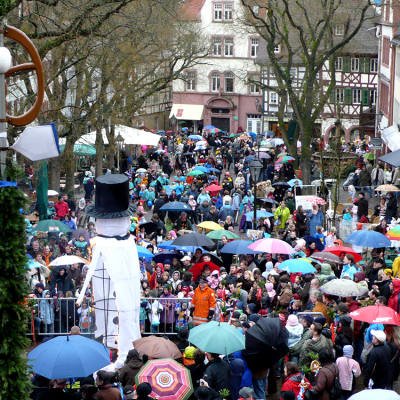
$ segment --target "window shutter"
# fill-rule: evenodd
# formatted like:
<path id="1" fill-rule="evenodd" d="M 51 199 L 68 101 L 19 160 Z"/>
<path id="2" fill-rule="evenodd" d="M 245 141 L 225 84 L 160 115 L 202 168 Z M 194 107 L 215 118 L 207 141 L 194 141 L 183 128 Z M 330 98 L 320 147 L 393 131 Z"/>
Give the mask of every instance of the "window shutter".
<path id="1" fill-rule="evenodd" d="M 370 59 L 368 58 L 360 58 L 360 73 L 369 73 L 370 69 Z"/>
<path id="2" fill-rule="evenodd" d="M 336 89 L 335 86 L 330 94 L 329 99 L 329 103 L 334 104 L 335 102 L 335 97 Z"/>
<path id="3" fill-rule="evenodd" d="M 362 89 L 362 105 L 365 106 L 369 106 L 369 89 Z"/>
<path id="4" fill-rule="evenodd" d="M 359 61 L 359 71 L 360 73 L 364 73 L 365 72 L 364 68 L 365 70 L 364 65 L 364 60 L 365 60 L 364 58 L 360 58 Z"/>
<path id="5" fill-rule="evenodd" d="M 343 72 L 350 72 L 350 67 L 351 61 L 350 57 L 343 57 Z"/>
<path id="6" fill-rule="evenodd" d="M 351 105 L 352 103 L 352 89 L 350 88 L 345 88 L 344 93 L 344 103 L 347 105 Z"/>

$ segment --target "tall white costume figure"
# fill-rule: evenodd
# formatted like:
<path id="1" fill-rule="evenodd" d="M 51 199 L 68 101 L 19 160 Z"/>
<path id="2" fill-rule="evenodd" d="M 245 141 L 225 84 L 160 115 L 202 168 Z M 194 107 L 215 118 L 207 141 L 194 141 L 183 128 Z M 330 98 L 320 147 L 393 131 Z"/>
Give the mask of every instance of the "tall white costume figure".
<path id="1" fill-rule="evenodd" d="M 141 337 L 139 317 L 140 311 L 140 269 L 138 255 L 134 239 L 129 235 L 130 217 L 134 212 L 129 203 L 129 182 L 127 176 L 108 174 L 97 178 L 96 187 L 95 204 L 87 207 L 86 214 L 96 218 L 96 230 L 98 235 L 92 249 L 92 260 L 86 278 L 85 283 L 77 302 L 82 303 L 87 286 L 92 278 L 97 328 L 95 332 L 96 337 L 104 336 L 106 346 L 115 347 L 115 339 L 118 334 L 118 358 L 124 362 L 133 341 Z"/>

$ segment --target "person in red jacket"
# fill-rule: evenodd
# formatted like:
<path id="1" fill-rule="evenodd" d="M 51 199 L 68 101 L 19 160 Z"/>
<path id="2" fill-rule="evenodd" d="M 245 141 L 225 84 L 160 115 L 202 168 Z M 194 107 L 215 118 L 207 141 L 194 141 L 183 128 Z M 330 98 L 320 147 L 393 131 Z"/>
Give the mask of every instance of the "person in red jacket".
<path id="1" fill-rule="evenodd" d="M 281 389 L 281 398 L 285 391 L 293 391 L 297 399 L 301 387 L 300 384 L 303 384 L 306 389 L 312 389 L 310 382 L 300 373 L 299 368 L 297 364 L 293 362 L 286 362 L 284 366 L 284 373 L 286 378 L 285 379 Z M 303 383 L 302 382 L 303 379 Z"/>
<path id="2" fill-rule="evenodd" d="M 63 196 L 59 195 L 58 197 L 58 201 L 55 205 L 56 215 L 57 216 L 53 219 L 64 220 L 65 216 L 65 215 L 69 214 L 69 209 L 68 204 L 64 201 Z"/>
<path id="3" fill-rule="evenodd" d="M 152 290 L 154 289 L 158 278 L 161 278 L 164 271 L 164 268 L 162 263 L 158 263 L 155 267 L 155 272 L 152 274 L 151 279 L 149 283 L 149 285 Z"/>
<path id="4" fill-rule="evenodd" d="M 390 285 L 390 289 L 394 291 L 393 292 L 388 302 L 388 306 L 394 310 L 394 311 L 399 312 L 400 304 L 400 279 L 394 279 Z"/>
<path id="5" fill-rule="evenodd" d="M 364 341 L 363 332 L 361 332 L 361 322 L 359 321 L 354 321 L 354 329 L 353 327 L 354 335 L 354 359 L 359 363 L 361 363 L 361 354 L 363 349 Z M 353 297 L 347 297 L 346 300 L 347 304 L 349 308 L 349 313 L 350 313 L 357 310 L 361 307 L 361 303 L 356 301 Z"/>

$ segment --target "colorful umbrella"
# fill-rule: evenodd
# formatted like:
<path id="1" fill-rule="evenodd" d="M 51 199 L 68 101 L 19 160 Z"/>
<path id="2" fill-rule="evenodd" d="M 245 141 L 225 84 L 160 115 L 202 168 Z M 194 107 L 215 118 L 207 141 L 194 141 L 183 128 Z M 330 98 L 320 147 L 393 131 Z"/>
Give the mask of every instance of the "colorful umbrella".
<path id="1" fill-rule="evenodd" d="M 228 240 L 229 239 L 240 239 L 240 237 L 234 233 L 233 232 L 222 229 L 217 229 L 219 230 L 214 230 L 206 235 L 207 236 L 212 239 L 215 240 L 221 240 L 222 238 L 222 236 L 226 236 Z"/>
<path id="2" fill-rule="evenodd" d="M 303 187 L 303 183 L 302 180 L 298 179 L 293 179 L 289 181 L 288 180 L 288 184 L 292 187 L 293 187 L 297 184 L 301 189 Z"/>
<path id="3" fill-rule="evenodd" d="M 205 174 L 205 172 L 197 170 L 193 170 L 189 172 L 189 174 L 188 172 L 186 176 L 197 176 Z"/>
<path id="4" fill-rule="evenodd" d="M 390 240 L 394 241 L 395 240 L 400 240 L 400 224 L 389 231 L 387 233 L 385 236 Z"/>
<path id="5" fill-rule="evenodd" d="M 202 141 L 205 139 L 202 136 L 198 135 L 190 135 L 189 138 L 195 141 Z"/>
<path id="6" fill-rule="evenodd" d="M 148 361 L 135 377 L 136 385 L 147 381 L 151 386 L 152 390 L 150 397 L 162 400 L 187 400 L 193 392 L 193 388 L 190 371 L 181 364 L 170 358 L 164 358 L 166 359 L 150 360 Z"/>
<path id="7" fill-rule="evenodd" d="M 288 243 L 279 239 L 269 238 L 263 239 L 258 240 L 250 245 L 249 244 L 249 249 L 262 252 L 273 254 L 292 254 L 296 252 Z"/>
<path id="8" fill-rule="evenodd" d="M 211 322 L 196 327 L 190 330 L 189 337 L 189 341 L 204 352 L 214 353 L 228 355 L 245 348 L 245 336 L 238 330 L 229 324 L 224 322 L 211 321 Z"/>
<path id="9" fill-rule="evenodd" d="M 209 130 L 210 132 L 211 133 L 215 133 L 213 134 L 221 132 L 221 130 L 217 128 L 214 128 Z"/>
<path id="10" fill-rule="evenodd" d="M 377 305 L 375 306 L 369 306 L 361 308 L 350 313 L 349 315 L 355 320 L 369 323 L 370 324 L 382 324 L 395 325 L 400 326 L 400 318 L 399 314 L 389 307 L 381 305 Z"/>
<path id="11" fill-rule="evenodd" d="M 142 354 L 146 354 L 149 358 L 154 359 L 158 359 L 169 358 L 178 359 L 182 358 L 182 354 L 176 344 L 169 340 L 160 337 L 152 336 L 136 339 L 133 343 L 133 347 L 137 350 Z"/>
<path id="12" fill-rule="evenodd" d="M 72 231 L 67 225 L 57 220 L 52 219 L 54 220 L 43 220 L 38 222 L 35 228 L 36 231 L 49 232 L 62 232 L 67 233 Z"/>
<path id="13" fill-rule="evenodd" d="M 317 271 L 316 270 L 308 261 L 299 259 L 288 259 L 279 264 L 278 267 L 279 270 L 283 270 L 289 273 L 300 273 L 304 274 L 309 273 L 314 273 Z"/>
<path id="14" fill-rule="evenodd" d="M 374 160 L 374 154 L 372 153 L 367 153 L 363 155 L 363 158 L 366 159 L 370 160 Z"/>
<path id="15" fill-rule="evenodd" d="M 367 230 L 360 230 L 352 233 L 346 237 L 344 241 L 354 245 L 367 247 L 378 248 L 391 247 L 391 241 L 381 233 L 375 231 Z"/>
<path id="16" fill-rule="evenodd" d="M 287 156 L 287 153 L 285 152 L 281 152 L 283 153 L 279 153 L 277 157 L 279 158 Z"/>
<path id="17" fill-rule="evenodd" d="M 199 224 L 198 223 L 198 227 L 210 230 L 222 230 L 223 228 L 218 224 L 212 221 L 205 221 Z"/>
<path id="18" fill-rule="evenodd" d="M 207 265 L 210 267 L 210 271 L 212 272 L 216 270 L 219 272 L 220 271 L 220 267 L 210 261 L 211 262 L 203 262 L 195 264 L 189 271 L 190 272 L 192 272 L 193 276 L 193 281 L 197 281 L 195 280 L 202 274 L 204 266 Z"/>
<path id="19" fill-rule="evenodd" d="M 354 297 L 364 295 L 368 288 L 363 286 L 359 285 L 353 281 L 346 279 L 332 279 L 332 280 L 320 287 L 321 292 L 342 297 Z"/>
<path id="20" fill-rule="evenodd" d="M 315 204 L 323 205 L 326 204 L 326 201 L 323 199 L 317 196 L 308 196 L 303 199 L 304 202 L 309 202 Z"/>
<path id="21" fill-rule="evenodd" d="M 271 157 L 268 153 L 264 152 L 260 152 L 258 155 L 260 159 L 270 159 Z"/>
<path id="22" fill-rule="evenodd" d="M 350 254 L 352 254 L 354 257 L 354 261 L 357 262 L 361 261 L 363 258 L 351 248 L 343 246 L 334 246 L 326 248 L 321 252 L 329 252 L 334 254 L 338 256 L 343 253 Z"/>
<path id="23" fill-rule="evenodd" d="M 386 185 L 381 185 L 376 188 L 375 190 L 377 191 L 394 192 L 399 192 L 400 190 L 400 189 L 395 186 L 391 184 L 384 184 Z"/>
<path id="24" fill-rule="evenodd" d="M 255 254 L 262 253 L 262 251 L 256 251 L 249 249 L 249 245 L 254 243 L 248 240 L 235 240 L 233 241 L 228 243 L 221 248 L 220 252 L 223 254 Z"/>
<path id="25" fill-rule="evenodd" d="M 315 252 L 310 256 L 311 258 L 329 262 L 331 262 L 339 264 L 343 264 L 343 261 L 339 256 L 329 252 Z"/>
<path id="26" fill-rule="evenodd" d="M 296 160 L 293 157 L 289 156 L 283 156 L 277 159 L 276 163 L 286 163 L 288 162 Z"/>
<path id="27" fill-rule="evenodd" d="M 205 188 L 205 191 L 209 191 L 212 192 L 219 191 L 223 189 L 222 187 L 218 185 L 213 184 Z"/>
<path id="28" fill-rule="evenodd" d="M 215 128 L 215 126 L 209 125 L 203 128 L 206 130 L 216 129 Z"/>

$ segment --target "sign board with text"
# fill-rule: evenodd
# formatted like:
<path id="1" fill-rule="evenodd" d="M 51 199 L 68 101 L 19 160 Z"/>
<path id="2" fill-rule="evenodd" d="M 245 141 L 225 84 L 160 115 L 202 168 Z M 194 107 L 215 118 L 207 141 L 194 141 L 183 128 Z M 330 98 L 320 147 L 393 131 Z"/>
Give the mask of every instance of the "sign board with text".
<path id="1" fill-rule="evenodd" d="M 370 140 L 370 144 L 373 146 L 382 146 L 383 142 L 382 138 L 378 137 L 379 138 L 374 137 L 376 138 L 371 138 Z"/>

